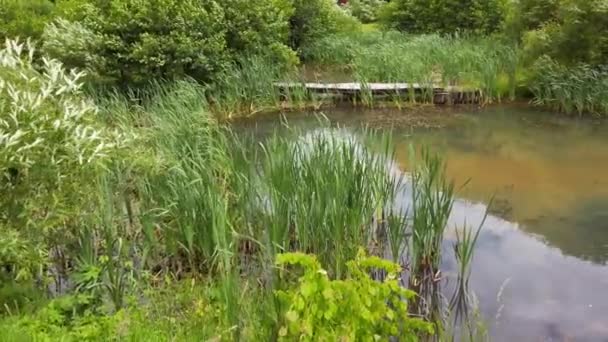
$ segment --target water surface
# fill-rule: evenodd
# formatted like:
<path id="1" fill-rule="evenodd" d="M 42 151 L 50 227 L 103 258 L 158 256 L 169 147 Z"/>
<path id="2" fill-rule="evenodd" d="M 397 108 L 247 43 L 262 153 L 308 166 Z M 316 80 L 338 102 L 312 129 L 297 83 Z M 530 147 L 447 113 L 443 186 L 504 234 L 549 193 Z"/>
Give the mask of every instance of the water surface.
<path id="1" fill-rule="evenodd" d="M 523 106 L 505 106 L 482 109 L 464 108 L 453 110 L 441 110 L 431 107 L 403 111 L 391 110 L 359 111 L 351 109 L 324 112 L 333 124 L 354 129 L 363 126 L 393 131 L 397 162 L 403 170 L 407 170 L 409 145 L 426 146 L 443 154 L 447 162 L 447 174 L 458 184 L 468 183 L 459 193 L 450 222 L 452 227 L 466 222 L 474 226 L 481 220 L 491 197 L 495 198 L 479 241 L 474 259 L 471 286 L 479 301 L 480 310 L 487 322 L 493 339 L 499 341 L 608 341 L 608 123 L 582 119 L 574 119 L 537 111 Z M 279 121 L 276 114 L 237 124 L 253 128 L 261 134 L 275 128 Z M 314 128 L 319 125 L 315 115 L 290 113 L 286 115 L 291 125 Z M 442 269 L 448 275 L 454 271 L 454 260 L 447 256 Z M 448 247 L 454 235 L 448 231 L 446 240 Z"/>

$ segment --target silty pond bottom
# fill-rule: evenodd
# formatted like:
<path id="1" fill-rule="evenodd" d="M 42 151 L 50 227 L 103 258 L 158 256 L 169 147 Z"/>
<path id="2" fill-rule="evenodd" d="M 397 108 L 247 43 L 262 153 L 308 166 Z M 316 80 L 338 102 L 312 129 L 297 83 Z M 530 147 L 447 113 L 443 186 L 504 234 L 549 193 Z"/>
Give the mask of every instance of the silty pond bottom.
<path id="1" fill-rule="evenodd" d="M 323 112 L 332 125 L 355 131 L 363 126 L 381 130 L 392 130 L 397 162 L 402 170 L 407 170 L 409 145 L 424 146 L 443 155 L 447 163 L 447 174 L 457 185 L 469 182 L 458 194 L 449 225 L 476 225 L 482 220 L 489 199 L 495 197 L 475 250 L 470 286 L 478 301 L 479 309 L 494 341 L 608 341 L 608 122 L 569 118 L 555 114 L 542 112 L 519 105 L 484 108 L 437 109 L 433 107 L 423 107 L 413 110 L 372 110 L 334 109 Z M 279 114 L 271 114 L 233 123 L 237 129 L 246 129 L 261 137 L 282 126 Z M 313 130 L 320 126 L 318 115 L 307 113 L 290 113 L 285 115 L 290 126 Z M 451 248 L 446 248 L 442 271 L 448 275 L 457 271 Z M 451 245 L 455 239 L 453 230 L 448 229 L 445 243 Z"/>

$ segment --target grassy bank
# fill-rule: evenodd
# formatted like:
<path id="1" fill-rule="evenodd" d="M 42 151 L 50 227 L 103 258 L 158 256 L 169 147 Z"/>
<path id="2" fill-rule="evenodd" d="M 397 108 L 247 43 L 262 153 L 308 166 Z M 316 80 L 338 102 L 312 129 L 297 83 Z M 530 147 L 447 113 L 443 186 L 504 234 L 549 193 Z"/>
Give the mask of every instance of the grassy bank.
<path id="1" fill-rule="evenodd" d="M 517 50 L 489 38 L 475 37 L 443 37 L 436 35 L 409 35 L 394 31 L 371 31 L 357 34 L 345 33 L 324 38 L 317 41 L 308 52 L 307 58 L 318 64 L 341 67 L 346 72 L 352 75 L 354 80 L 362 82 L 413 82 L 428 86 L 437 85 L 441 86 L 456 85 L 478 88 L 482 89 L 487 101 L 499 100 L 513 92 L 518 63 Z"/>
<path id="2" fill-rule="evenodd" d="M 560 64 L 546 56 L 531 65 L 524 57 L 524 52 L 518 46 L 507 43 L 498 37 L 419 35 L 410 35 L 395 31 L 382 31 L 375 29 L 329 35 L 317 40 L 304 51 L 301 73 L 294 69 L 283 70 L 259 57 L 243 60 L 232 67 L 215 89 L 219 95 L 211 95 L 222 104 L 214 109 L 220 116 L 235 117 L 264 111 L 314 109 L 333 105 L 333 100 L 307 92 L 303 87 L 284 94 L 271 84 L 278 82 L 360 82 L 364 84 L 374 82 L 393 82 L 418 83 L 429 91 L 416 95 L 406 93 L 383 98 L 374 97 L 364 91 L 360 97 L 348 100 L 353 106 L 380 107 L 386 106 L 401 107 L 432 102 L 432 86 L 446 87 L 452 86 L 482 90 L 483 104 L 514 100 L 523 101 L 566 114 L 605 116 L 608 112 L 603 100 L 607 89 L 605 67 L 582 64 L 567 66 Z"/>

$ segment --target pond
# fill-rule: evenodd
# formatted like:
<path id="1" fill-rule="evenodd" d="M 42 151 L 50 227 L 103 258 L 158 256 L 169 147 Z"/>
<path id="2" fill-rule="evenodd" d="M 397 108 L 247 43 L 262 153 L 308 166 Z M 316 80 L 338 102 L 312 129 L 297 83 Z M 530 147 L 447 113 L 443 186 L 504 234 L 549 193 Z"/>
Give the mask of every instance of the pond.
<path id="1" fill-rule="evenodd" d="M 323 112 L 333 124 L 354 130 L 362 126 L 393 131 L 397 162 L 403 170 L 407 169 L 409 145 L 426 146 L 441 153 L 447 161 L 447 174 L 457 185 L 467 183 L 459 192 L 450 221 L 451 226 L 464 224 L 475 225 L 481 221 L 490 199 L 494 200 L 476 248 L 470 285 L 479 303 L 479 309 L 494 341 L 608 341 L 608 188 L 608 122 L 568 118 L 550 113 L 539 112 L 521 104 L 484 108 L 441 109 L 429 107 L 407 110 L 372 110 L 334 109 Z M 262 135 L 279 126 L 279 115 L 268 115 L 236 123 Z M 318 126 L 318 117 L 305 113 L 289 113 L 287 117 L 290 125 L 313 129 Z M 443 270 L 446 275 L 455 272 L 455 263 L 450 254 L 454 233 L 447 232 Z"/>

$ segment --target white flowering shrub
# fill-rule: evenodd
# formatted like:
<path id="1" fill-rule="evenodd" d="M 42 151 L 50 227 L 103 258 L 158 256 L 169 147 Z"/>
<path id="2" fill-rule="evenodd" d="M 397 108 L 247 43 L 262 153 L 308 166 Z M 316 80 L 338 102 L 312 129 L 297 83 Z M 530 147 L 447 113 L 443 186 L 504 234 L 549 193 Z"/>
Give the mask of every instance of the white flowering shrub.
<path id="1" fill-rule="evenodd" d="M 67 242 L 74 221 L 86 210 L 87 201 L 92 195 L 90 190 L 96 174 L 110 157 L 123 147 L 127 139 L 96 120 L 97 109 L 93 102 L 84 96 L 80 80 L 85 74 L 74 71 L 69 72 L 56 60 L 43 58 L 40 66 L 33 63 L 34 47 L 28 42 L 24 43 L 8 40 L 0 53 L 0 194 L 0 234 L 8 235 L 9 230 L 20 232 L 19 236 L 38 248 L 50 248 L 51 240 Z M 6 256 L 0 255 L 0 261 Z"/>

